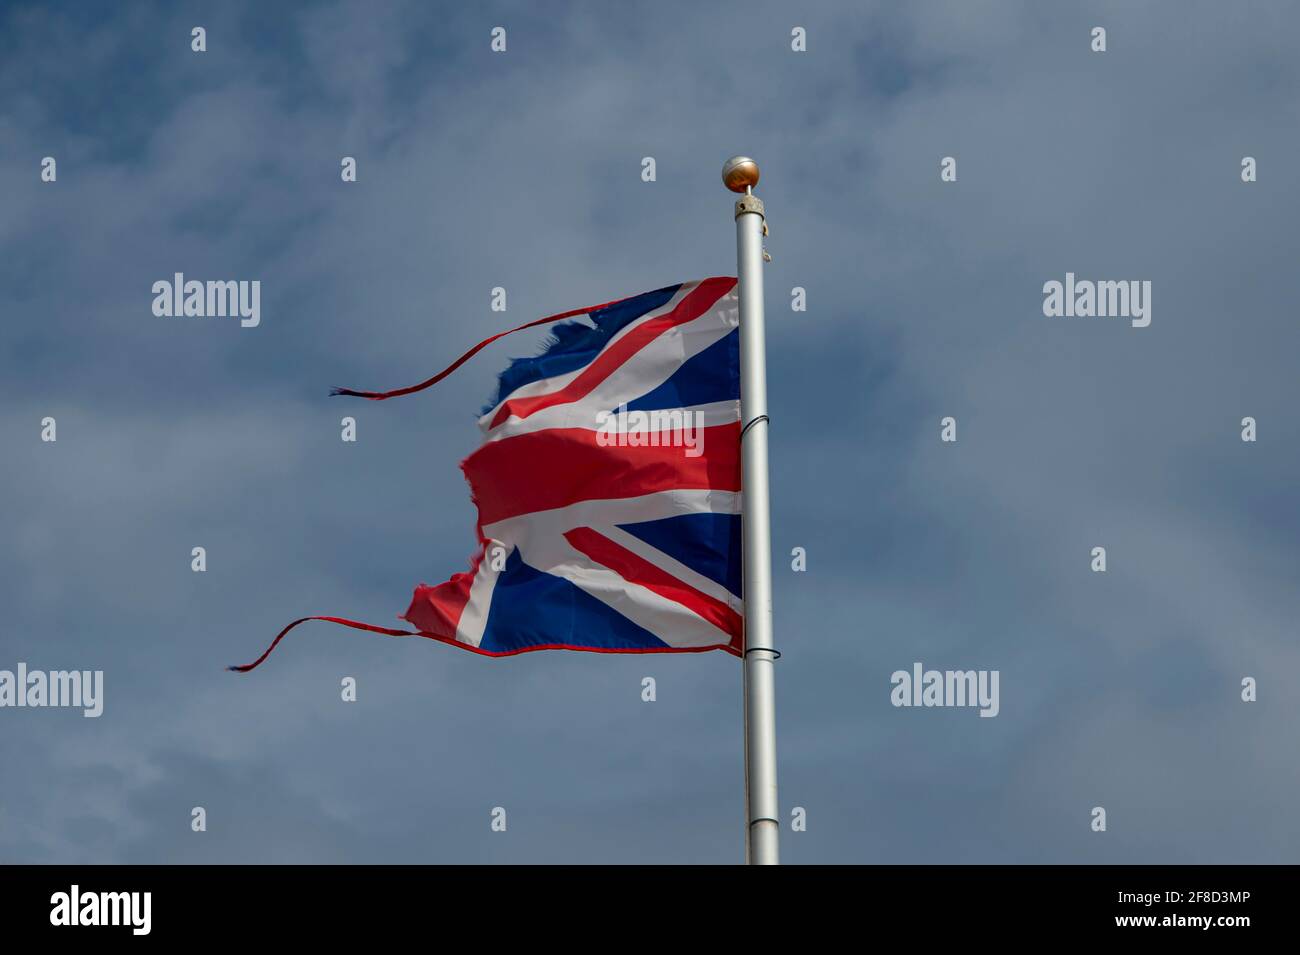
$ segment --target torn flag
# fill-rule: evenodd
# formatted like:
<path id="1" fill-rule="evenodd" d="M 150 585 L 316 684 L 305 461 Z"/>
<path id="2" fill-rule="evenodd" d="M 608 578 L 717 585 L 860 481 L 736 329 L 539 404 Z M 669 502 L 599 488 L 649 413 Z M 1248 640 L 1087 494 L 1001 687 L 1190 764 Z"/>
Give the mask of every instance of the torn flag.
<path id="1" fill-rule="evenodd" d="M 717 649 L 742 654 L 739 317 L 735 278 L 723 277 L 691 282 L 530 322 L 524 328 L 568 318 L 586 318 L 556 326 L 553 339 L 539 356 L 515 360 L 500 376 L 497 394 L 480 419 L 484 443 L 461 464 L 477 509 L 478 546 L 469 570 L 435 586 L 420 585 L 403 617 L 415 630 L 389 629 L 334 617 L 308 617 L 288 625 L 256 662 L 232 669 L 245 672 L 259 665 L 289 630 L 308 619 L 322 619 L 388 635 L 421 635 L 495 657 L 546 648 L 610 652 L 687 652 Z M 498 335 L 481 343 L 434 379 L 393 392 L 337 392 L 378 400 L 422 390 L 443 378 Z"/>

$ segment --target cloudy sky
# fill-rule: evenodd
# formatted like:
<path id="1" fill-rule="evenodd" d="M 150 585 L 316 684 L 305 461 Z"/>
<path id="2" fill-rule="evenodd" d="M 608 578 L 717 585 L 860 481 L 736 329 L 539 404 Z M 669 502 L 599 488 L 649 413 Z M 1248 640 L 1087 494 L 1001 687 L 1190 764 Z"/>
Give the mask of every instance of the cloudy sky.
<path id="1" fill-rule="evenodd" d="M 475 517 L 456 463 L 478 444 L 475 416 L 508 358 L 535 352 L 540 332 L 497 343 L 432 392 L 382 405 L 326 397 L 330 386 L 399 387 L 421 379 L 505 324 L 735 269 L 732 201 L 717 177 L 726 156 L 747 152 L 761 162 L 773 260 L 767 267 L 780 773 L 785 862 L 1283 862 L 1297 859 L 1300 467 L 1295 276 L 1300 12 L 1288 2 L 953 3 L 471 4 L 467 3 L 4 5 L 0 12 L 0 669 L 103 669 L 106 711 L 0 708 L 0 862 L 737 862 L 744 852 L 740 666 L 727 654 L 632 656 L 539 653 L 495 661 L 427 641 L 371 637 L 323 624 L 298 629 L 257 673 L 233 676 L 291 618 L 319 612 L 390 624 L 419 581 L 438 582 L 467 566 Z M 261 325 L 154 317 L 151 284 L 173 276 L 262 281 Z M 918 662 L 934 668 L 1000 670 L 1001 713 L 891 707 L 890 674 Z M 1066 275 L 1152 281 L 1152 323 L 1043 317 L 1042 285 Z M 358 419 L 356 444 L 338 439 L 343 414 Z M 340 181 L 340 157 L 357 157 L 358 182 Z M 492 287 L 508 289 L 508 314 L 489 310 Z M 939 442 L 942 417 L 958 419 L 958 442 Z M 957 158 L 958 182 L 940 182 L 941 157 Z M 1258 182 L 1241 182 L 1242 157 L 1258 159 Z M 790 311 L 791 287 L 807 288 L 807 312 Z M 208 572 L 190 571 L 192 547 L 207 548 Z M 640 701 L 642 677 L 657 678 L 658 702 Z M 1094 546 L 1108 549 L 1107 573 L 1089 570 Z M 190 51 L 192 27 L 206 27 L 208 52 Z M 1107 53 L 1091 52 L 1092 27 L 1107 28 Z M 39 180 L 43 156 L 57 158 L 57 182 Z M 494 26 L 507 28 L 507 53 L 488 48 Z M 788 831 L 793 807 L 806 808 L 807 832 Z M 57 443 L 40 441 L 43 417 L 57 418 Z M 494 806 L 507 808 L 508 832 L 489 829 Z M 807 549 L 807 572 L 790 571 L 791 548 Z M 1242 417 L 1258 420 L 1258 441 L 1241 441 Z M 807 53 L 790 50 L 793 27 L 807 29 Z M 190 831 L 194 806 L 207 809 L 207 832 Z M 345 676 L 358 681 L 357 703 L 340 701 Z M 1258 702 L 1240 700 L 1246 676 L 1258 680 Z M 1090 831 L 1095 806 L 1107 809 L 1107 832 Z M 641 181 L 644 156 L 656 158 L 657 182 Z"/>

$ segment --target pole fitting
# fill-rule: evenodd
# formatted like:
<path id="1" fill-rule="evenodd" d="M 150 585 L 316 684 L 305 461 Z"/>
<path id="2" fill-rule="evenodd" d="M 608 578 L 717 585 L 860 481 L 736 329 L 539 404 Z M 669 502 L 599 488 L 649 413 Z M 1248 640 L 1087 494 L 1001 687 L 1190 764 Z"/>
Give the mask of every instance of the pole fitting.
<path id="1" fill-rule="evenodd" d="M 735 218 L 739 218 L 743 214 L 753 213 L 757 214 L 764 219 L 765 226 L 765 208 L 762 200 L 751 194 L 747 194 L 738 199 L 735 205 Z"/>
<path id="2" fill-rule="evenodd" d="M 743 426 L 740 436 L 742 442 L 749 429 L 760 422 L 767 422 L 770 426 L 770 418 L 765 414 L 761 414 L 752 419 Z"/>

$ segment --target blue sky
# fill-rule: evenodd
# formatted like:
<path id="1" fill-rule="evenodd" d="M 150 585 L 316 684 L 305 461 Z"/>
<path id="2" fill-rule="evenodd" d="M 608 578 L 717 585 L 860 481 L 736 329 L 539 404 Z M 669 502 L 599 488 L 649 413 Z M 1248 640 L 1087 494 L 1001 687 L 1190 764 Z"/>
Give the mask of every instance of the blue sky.
<path id="1" fill-rule="evenodd" d="M 322 625 L 297 631 L 259 672 L 238 678 L 221 667 L 253 658 L 284 622 L 312 612 L 390 623 L 418 584 L 463 570 L 473 546 L 473 512 L 457 464 L 478 442 L 474 418 L 509 358 L 534 352 L 543 333 L 497 343 L 432 392 L 379 405 L 326 398 L 331 385 L 381 389 L 419 381 L 487 334 L 541 315 L 735 269 L 731 199 L 717 179 L 724 158 L 746 152 L 761 161 L 773 260 L 767 268 L 781 808 L 805 807 L 808 831 L 783 834 L 785 862 L 1285 862 L 1297 857 L 1297 581 L 1296 262 L 1298 13 L 1292 4 L 1145 3 L 703 4 L 127 4 L 111 7 L 6 3 L 0 13 L 0 500 L 1 667 L 103 669 L 106 712 L 0 709 L 0 860 L 20 862 L 737 862 L 743 837 L 740 670 L 726 654 L 644 657 L 543 653 L 490 661 L 427 641 L 372 638 Z M 174 274 L 262 281 L 261 326 L 153 317 L 151 284 Z M 1065 275 L 1153 282 L 1153 323 L 1044 318 L 1041 285 Z M 890 674 L 912 665 L 1001 671 L 1001 713 L 891 707 Z M 358 418 L 358 443 L 339 442 L 341 415 Z M 958 419 L 958 443 L 939 443 L 940 418 Z M 340 182 L 340 157 L 357 157 L 359 182 Z M 958 182 L 939 182 L 941 157 L 958 158 Z M 1242 156 L 1258 158 L 1259 182 L 1241 183 Z M 492 287 L 508 288 L 507 315 L 489 310 Z M 1108 573 L 1089 572 L 1089 552 L 1107 547 Z M 1089 30 L 1107 27 L 1108 52 L 1090 52 Z M 1240 701 L 1242 677 L 1259 680 L 1259 702 Z M 44 416 L 58 418 L 58 442 L 38 440 Z M 493 806 L 508 809 L 508 832 L 489 831 Z M 794 285 L 807 288 L 808 312 L 788 310 Z M 489 51 L 492 27 L 507 28 L 508 52 Z M 58 182 L 39 181 L 45 155 L 58 158 Z M 193 546 L 207 548 L 208 572 L 190 572 Z M 788 570 L 794 546 L 807 548 L 807 573 Z M 207 809 L 208 832 L 190 831 L 191 807 Z M 808 52 L 790 51 L 792 27 L 807 28 Z M 358 702 L 340 702 L 342 677 L 357 679 Z M 640 701 L 642 677 L 657 678 L 658 702 Z M 1107 808 L 1107 832 L 1090 831 L 1091 807 Z M 1245 415 L 1258 419 L 1259 441 L 1239 440 Z M 656 157 L 657 182 L 641 182 L 641 157 Z M 207 53 L 189 50 L 195 25 L 207 28 Z"/>

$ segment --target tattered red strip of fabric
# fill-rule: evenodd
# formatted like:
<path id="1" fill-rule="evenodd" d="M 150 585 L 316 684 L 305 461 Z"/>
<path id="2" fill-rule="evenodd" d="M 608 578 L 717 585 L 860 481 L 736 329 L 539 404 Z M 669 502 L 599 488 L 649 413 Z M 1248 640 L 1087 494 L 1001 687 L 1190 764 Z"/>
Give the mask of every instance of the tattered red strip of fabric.
<path id="1" fill-rule="evenodd" d="M 287 633 L 305 622 L 318 620 L 330 622 L 362 630 L 393 636 L 419 636 L 420 632 L 380 627 L 348 619 L 329 616 L 309 616 L 294 621 L 282 629 L 262 655 L 250 664 L 230 666 L 226 669 L 233 672 L 246 673 L 258 667 L 271 653 Z"/>
<path id="2" fill-rule="evenodd" d="M 719 644 L 705 646 L 621 648 L 580 646 L 567 644 L 541 644 L 501 651 L 485 650 L 450 637 L 428 632 L 391 629 L 379 627 L 343 618 L 323 616 L 314 616 L 299 619 L 285 627 L 261 656 L 250 664 L 226 667 L 228 671 L 246 673 L 259 666 L 270 654 L 282 638 L 291 630 L 305 622 L 319 620 L 391 636 L 421 636 L 481 655 L 491 657 L 508 657 L 536 651 L 553 650 L 565 650 L 577 652 L 612 653 L 624 654 L 633 653 L 691 653 L 723 650 L 736 656 L 743 656 L 742 651 L 737 645 Z"/>
<path id="3" fill-rule="evenodd" d="M 537 319 L 496 334 L 476 344 L 446 368 L 432 377 L 416 385 L 384 392 L 361 391 L 343 388 L 335 388 L 330 391 L 332 396 L 342 395 L 364 398 L 377 401 L 411 394 L 428 388 L 444 379 L 486 346 L 512 333 L 545 324 L 590 313 L 617 304 L 626 299 L 618 299 L 598 305 L 567 311 Z"/>

